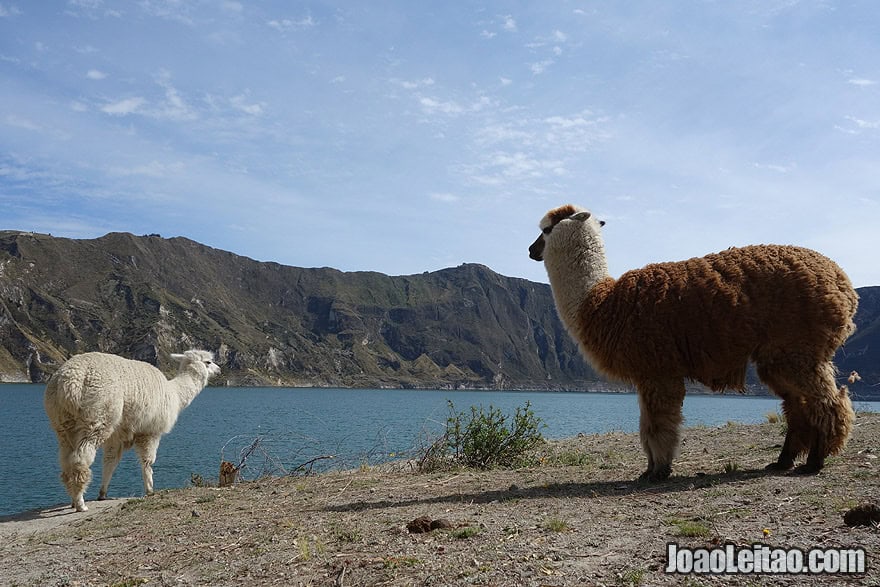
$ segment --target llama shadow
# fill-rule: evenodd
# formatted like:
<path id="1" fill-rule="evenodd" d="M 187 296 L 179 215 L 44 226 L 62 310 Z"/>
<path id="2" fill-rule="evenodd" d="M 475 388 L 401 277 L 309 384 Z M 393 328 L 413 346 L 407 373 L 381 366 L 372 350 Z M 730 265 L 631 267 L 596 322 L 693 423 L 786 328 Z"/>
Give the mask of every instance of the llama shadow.
<path id="1" fill-rule="evenodd" d="M 483 504 L 518 499 L 563 498 L 596 498 L 612 496 L 644 495 L 683 492 L 734 482 L 743 481 L 766 476 L 778 476 L 779 473 L 761 468 L 709 474 L 699 473 L 688 476 L 674 476 L 664 482 L 654 483 L 641 480 L 618 480 L 587 482 L 565 482 L 522 488 L 513 485 L 509 488 L 465 493 L 458 492 L 439 496 L 398 500 L 360 501 L 344 504 L 338 504 L 325 507 L 324 511 L 341 512 L 363 511 L 453 502 L 473 504 Z"/>
<path id="2" fill-rule="evenodd" d="M 85 512 L 78 512 L 73 509 L 69 502 L 40 509 L 33 509 L 10 515 L 0 516 L 0 543 L 16 535 L 30 535 L 68 525 L 90 517 L 96 516 L 120 506 L 127 501 L 126 497 L 93 502 L 88 502 L 89 510 Z"/>
<path id="3" fill-rule="evenodd" d="M 65 508 L 71 512 L 76 511 L 71 508 L 69 503 L 52 505 L 47 508 L 38 508 L 24 511 L 17 513 L 0 516 L 0 524 L 8 522 L 23 522 L 45 518 L 49 516 L 62 514 Z"/>

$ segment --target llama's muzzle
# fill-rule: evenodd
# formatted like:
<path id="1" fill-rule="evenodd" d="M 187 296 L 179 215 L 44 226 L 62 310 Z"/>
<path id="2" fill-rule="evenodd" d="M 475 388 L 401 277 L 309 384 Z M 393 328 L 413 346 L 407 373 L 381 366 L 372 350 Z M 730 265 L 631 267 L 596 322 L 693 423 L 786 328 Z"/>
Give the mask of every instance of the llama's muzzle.
<path id="1" fill-rule="evenodd" d="M 543 253 L 545 245 L 545 241 L 542 233 L 529 248 L 529 257 L 536 261 L 543 261 Z"/>

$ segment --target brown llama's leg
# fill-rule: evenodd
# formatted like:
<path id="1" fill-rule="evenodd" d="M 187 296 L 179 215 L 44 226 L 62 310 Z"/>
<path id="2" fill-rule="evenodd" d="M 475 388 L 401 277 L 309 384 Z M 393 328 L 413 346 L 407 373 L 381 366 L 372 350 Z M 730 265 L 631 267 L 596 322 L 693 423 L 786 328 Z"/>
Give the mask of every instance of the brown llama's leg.
<path id="1" fill-rule="evenodd" d="M 812 437 L 811 427 L 805 413 L 803 393 L 793 383 L 796 378 L 792 373 L 790 362 L 777 361 L 772 363 L 758 363 L 757 370 L 760 379 L 769 386 L 772 392 L 783 400 L 782 406 L 787 428 L 784 442 L 777 461 L 767 465 L 766 470 L 787 471 L 793 467 L 796 459 L 810 448 L 810 441 Z"/>
<path id="2" fill-rule="evenodd" d="M 670 475 L 672 462 L 678 452 L 680 437 L 680 428 L 682 420 L 681 409 L 685 393 L 684 381 L 680 379 L 655 381 L 638 384 L 638 391 L 640 410 L 640 437 L 643 448 L 647 454 L 648 468 L 639 478 L 654 482 L 666 480 Z"/>
<path id="3" fill-rule="evenodd" d="M 784 442 L 777 461 L 767 465 L 766 470 L 786 471 L 792 468 L 796 459 L 810 448 L 805 440 L 810 434 L 809 425 L 805 416 L 801 398 L 791 398 L 783 400 L 783 411 L 787 428 Z"/>

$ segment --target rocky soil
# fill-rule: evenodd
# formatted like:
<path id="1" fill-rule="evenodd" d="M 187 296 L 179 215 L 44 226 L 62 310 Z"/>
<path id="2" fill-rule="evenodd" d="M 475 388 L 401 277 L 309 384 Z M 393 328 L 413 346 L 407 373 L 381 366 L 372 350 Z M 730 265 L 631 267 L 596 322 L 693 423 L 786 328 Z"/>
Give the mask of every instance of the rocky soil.
<path id="1" fill-rule="evenodd" d="M 636 481 L 644 463 L 637 435 L 617 433 L 581 437 L 542 446 L 539 465 L 516 470 L 415 472 L 409 464 L 244 483 L 228 488 L 197 487 L 166 491 L 144 499 L 121 500 L 80 515 L 67 508 L 31 513 L 0 521 L 0 581 L 5 585 L 89 586 L 178 585 L 660 585 L 671 584 L 792 585 L 813 584 L 880 585 L 880 529 L 877 524 L 847 526 L 843 514 L 860 504 L 875 503 L 880 495 L 880 414 L 860 414 L 849 446 L 816 477 L 764 473 L 763 466 L 775 459 L 784 434 L 781 423 L 688 429 L 670 481 L 654 485 Z M 667 543 L 696 547 L 764 544 L 776 548 L 864 548 L 868 572 L 858 575 L 715 576 L 666 574 Z"/>

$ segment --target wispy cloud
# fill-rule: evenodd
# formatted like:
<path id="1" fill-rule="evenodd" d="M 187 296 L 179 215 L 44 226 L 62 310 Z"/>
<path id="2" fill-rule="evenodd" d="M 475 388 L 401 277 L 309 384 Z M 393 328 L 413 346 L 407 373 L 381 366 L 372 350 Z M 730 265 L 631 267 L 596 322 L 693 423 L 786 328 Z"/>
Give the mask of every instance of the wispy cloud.
<path id="1" fill-rule="evenodd" d="M 521 191 L 541 192 L 551 185 L 548 181 L 554 182 L 571 175 L 571 170 L 582 157 L 584 152 L 609 139 L 611 134 L 607 127 L 610 123 L 610 118 L 585 111 L 569 115 L 529 116 L 524 112 L 516 109 L 504 112 L 493 111 L 492 118 L 504 115 L 507 119 L 503 121 L 491 120 L 474 130 L 472 138 L 474 158 L 456 167 L 456 173 L 468 183 L 497 188 L 501 190 L 514 189 Z"/>
<path id="2" fill-rule="evenodd" d="M 101 71 L 95 69 L 91 69 L 86 73 L 86 77 L 91 80 L 102 80 L 106 78 L 107 74 Z"/>
<path id="3" fill-rule="evenodd" d="M 229 100 L 233 107 L 240 111 L 252 116 L 258 116 L 263 114 L 266 104 L 262 102 L 255 102 L 251 100 L 249 94 L 245 93 L 233 97 Z"/>
<path id="4" fill-rule="evenodd" d="M 858 118 L 851 116 L 844 117 L 854 124 L 858 129 L 871 130 L 880 129 L 880 121 L 875 120 L 871 121 Z"/>
<path id="5" fill-rule="evenodd" d="M 867 87 L 877 85 L 878 81 L 864 78 L 853 78 L 848 80 L 847 79 L 847 83 L 853 85 L 861 87 Z"/>
<path id="6" fill-rule="evenodd" d="M 433 200 L 445 203 L 455 203 L 459 201 L 460 197 L 454 194 L 450 193 L 432 193 L 428 196 Z"/>
<path id="7" fill-rule="evenodd" d="M 551 59 L 548 59 L 537 62 L 531 63 L 529 66 L 530 71 L 534 74 L 537 75 L 543 74 L 547 69 L 549 67 L 555 63 L 555 61 Z"/>
<path id="8" fill-rule="evenodd" d="M 198 7 L 195 4 L 178 0 L 139 0 L 138 4 L 141 10 L 146 14 L 153 17 L 180 23 L 190 26 L 194 25 L 195 21 L 192 15 Z"/>
<path id="9" fill-rule="evenodd" d="M 499 151 L 483 157 L 482 161 L 475 163 L 468 163 L 461 166 L 466 178 L 472 183 L 484 186 L 500 187 L 514 185 L 524 188 L 523 182 L 546 179 L 550 176 L 560 176 L 566 173 L 564 162 L 558 159 L 542 158 L 532 154 L 520 151 L 513 152 Z"/>
<path id="10" fill-rule="evenodd" d="M 423 96 L 419 96 L 419 103 L 425 113 L 430 114 L 459 115 L 467 113 L 477 113 L 491 106 L 492 102 L 490 98 L 486 96 L 480 96 L 471 102 L 464 104 L 454 100 L 441 100 L 431 97 Z"/>
<path id="11" fill-rule="evenodd" d="M 182 162 L 164 163 L 157 161 L 150 161 L 149 163 L 136 165 L 129 167 L 123 167 L 115 166 L 108 168 L 108 172 L 113 175 L 122 176 L 144 176 L 158 178 L 164 178 L 181 172 L 186 168 Z"/>
<path id="12" fill-rule="evenodd" d="M 103 0 L 68 0 L 67 4 L 69 7 L 76 8 L 91 10 L 95 10 L 101 8 L 104 4 Z"/>
<path id="13" fill-rule="evenodd" d="M 162 94 L 149 97 L 137 96 L 107 101 L 97 108 L 107 115 L 120 116 L 136 115 L 157 120 L 176 122 L 194 121 L 206 116 L 223 116 L 232 112 L 243 113 L 251 117 L 263 115 L 267 106 L 266 102 L 254 100 L 248 90 L 230 97 L 206 95 L 197 100 L 188 99 L 174 84 L 171 73 L 166 70 L 160 70 L 153 78 Z M 71 107 L 77 111 L 87 111 L 87 103 L 78 100 L 71 103 Z"/>
<path id="14" fill-rule="evenodd" d="M 420 88 L 433 86 L 435 83 L 434 79 L 428 77 L 420 80 L 410 81 L 403 81 L 397 82 L 405 89 L 412 90 Z"/>
<path id="15" fill-rule="evenodd" d="M 21 11 L 15 5 L 11 5 L 0 3 L 0 18 L 16 16 L 20 15 Z"/>
<path id="16" fill-rule="evenodd" d="M 503 20 L 502 29 L 508 32 L 517 32 L 518 28 L 516 20 L 510 15 L 505 15 L 502 20 Z"/>
<path id="17" fill-rule="evenodd" d="M 4 117 L 4 124 L 11 127 L 32 131 L 42 131 L 42 126 L 26 118 L 10 114 L 9 114 Z"/>
<path id="18" fill-rule="evenodd" d="M 145 99 L 140 97 L 132 97 L 108 103 L 101 107 L 100 110 L 107 114 L 117 116 L 124 116 L 136 113 L 141 107 L 145 103 Z"/>
<path id="19" fill-rule="evenodd" d="M 104 17 L 109 17 L 120 18 L 123 13 L 117 9 L 105 7 L 105 0 L 68 0 L 64 13 L 69 16 L 94 20 Z"/>
<path id="20" fill-rule="evenodd" d="M 793 163 L 787 164 L 759 163 L 757 162 L 752 165 L 757 169 L 772 171 L 778 173 L 784 174 L 793 172 L 797 169 L 797 165 Z"/>
<path id="21" fill-rule="evenodd" d="M 310 15 L 303 18 L 297 19 L 288 19 L 290 18 L 268 20 L 266 24 L 271 28 L 281 32 L 285 32 L 291 30 L 302 30 L 311 28 L 316 26 L 317 22 Z"/>
<path id="22" fill-rule="evenodd" d="M 197 118 L 197 114 L 193 109 L 184 99 L 176 88 L 172 84 L 170 71 L 162 70 L 156 76 L 156 83 L 163 89 L 165 94 L 164 99 L 156 110 L 152 114 L 154 117 L 178 121 L 183 120 L 191 120 Z"/>
<path id="23" fill-rule="evenodd" d="M 428 113 L 459 114 L 465 111 L 464 107 L 454 101 L 441 101 L 428 97 L 421 97 L 419 101 L 424 110 Z"/>

